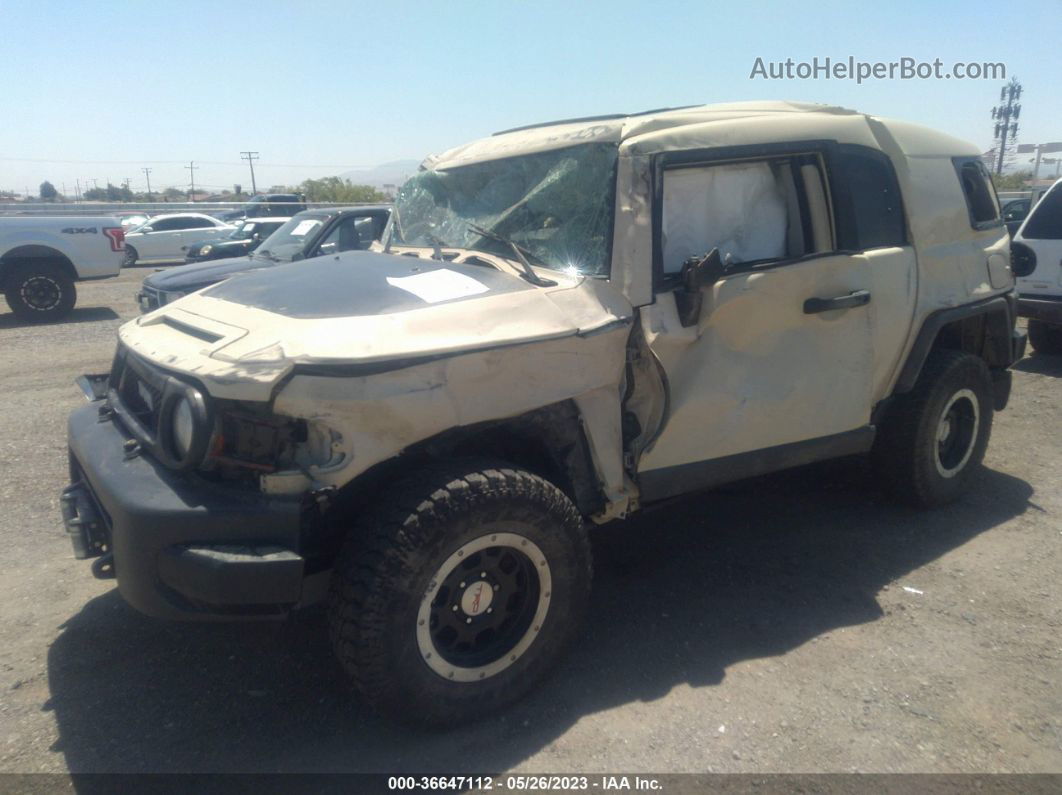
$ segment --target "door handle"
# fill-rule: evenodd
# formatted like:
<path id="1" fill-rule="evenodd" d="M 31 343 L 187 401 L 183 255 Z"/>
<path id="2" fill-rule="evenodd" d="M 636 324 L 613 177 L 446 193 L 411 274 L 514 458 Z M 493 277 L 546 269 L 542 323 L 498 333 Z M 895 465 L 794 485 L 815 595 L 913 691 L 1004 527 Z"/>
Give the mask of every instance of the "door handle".
<path id="1" fill-rule="evenodd" d="M 857 290 L 846 295 L 828 298 L 822 298 L 816 297 L 807 299 L 804 303 L 803 310 L 805 314 L 811 314 L 863 306 L 869 303 L 871 296 L 869 290 Z"/>

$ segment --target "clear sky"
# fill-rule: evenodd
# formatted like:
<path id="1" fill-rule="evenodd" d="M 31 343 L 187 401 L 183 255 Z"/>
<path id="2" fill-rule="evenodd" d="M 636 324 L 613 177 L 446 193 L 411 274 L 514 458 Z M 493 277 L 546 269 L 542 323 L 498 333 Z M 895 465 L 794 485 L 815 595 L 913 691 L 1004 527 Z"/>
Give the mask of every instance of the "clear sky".
<path id="1" fill-rule="evenodd" d="M 1003 80 L 765 80 L 749 78 L 756 56 L 772 61 L 824 58 L 890 61 L 906 56 L 926 61 L 1001 62 L 1024 84 L 1021 142 L 1062 141 L 1062 0 L 961 0 L 881 0 L 877 2 L 630 2 L 466 0 L 368 3 L 282 0 L 161 2 L 0 0 L 0 188 L 35 191 L 44 178 L 72 193 L 75 179 L 119 182 L 129 176 L 136 191 L 145 187 L 141 166 L 152 167 L 152 189 L 187 184 L 187 161 L 198 161 L 197 184 L 218 188 L 250 182 L 238 152 L 257 149 L 259 187 L 425 155 L 510 126 L 568 117 L 717 101 L 774 98 L 826 102 L 924 123 L 989 148 L 992 140 L 990 111 Z"/>

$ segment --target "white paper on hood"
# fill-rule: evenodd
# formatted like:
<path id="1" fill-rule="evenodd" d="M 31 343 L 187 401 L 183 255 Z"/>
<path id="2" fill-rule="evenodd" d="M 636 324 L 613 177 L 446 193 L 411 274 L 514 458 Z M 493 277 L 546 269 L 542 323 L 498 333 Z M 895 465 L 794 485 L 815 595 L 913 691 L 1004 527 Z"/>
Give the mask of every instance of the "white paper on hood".
<path id="1" fill-rule="evenodd" d="M 471 277 L 449 269 L 442 269 L 406 277 L 387 277 L 388 284 L 411 293 L 428 303 L 437 303 L 487 292 L 489 288 L 484 284 Z"/>

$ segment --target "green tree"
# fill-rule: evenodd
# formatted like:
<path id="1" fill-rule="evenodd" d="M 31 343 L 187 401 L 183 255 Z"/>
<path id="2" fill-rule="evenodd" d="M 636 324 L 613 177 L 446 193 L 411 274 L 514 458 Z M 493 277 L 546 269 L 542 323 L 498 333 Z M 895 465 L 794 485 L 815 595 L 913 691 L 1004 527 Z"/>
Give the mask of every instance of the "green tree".
<path id="1" fill-rule="evenodd" d="M 49 180 L 46 180 L 40 184 L 39 193 L 41 199 L 45 201 L 54 201 L 58 196 L 58 192 Z"/>
<path id="2" fill-rule="evenodd" d="M 187 197 L 187 193 L 179 188 L 173 187 L 169 187 L 162 194 L 167 201 L 179 200 Z"/>
<path id="3" fill-rule="evenodd" d="M 387 196 L 371 186 L 354 184 L 347 180 L 336 176 L 319 179 L 307 179 L 300 186 L 300 191 L 311 201 L 349 203 L 369 203 L 385 201 Z"/>
<path id="4" fill-rule="evenodd" d="M 1032 180 L 1032 171 L 1024 170 L 1007 174 L 997 175 L 993 173 L 991 176 L 994 185 L 997 191 L 1010 190 L 1020 190 L 1025 188 L 1026 183 Z"/>

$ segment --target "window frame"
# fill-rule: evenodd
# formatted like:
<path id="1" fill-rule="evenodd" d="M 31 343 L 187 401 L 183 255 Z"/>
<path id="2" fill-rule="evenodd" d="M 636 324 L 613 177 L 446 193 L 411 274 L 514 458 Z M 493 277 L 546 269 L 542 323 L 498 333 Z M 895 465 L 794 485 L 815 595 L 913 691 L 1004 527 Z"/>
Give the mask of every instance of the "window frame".
<path id="1" fill-rule="evenodd" d="M 852 192 L 849 188 L 848 180 L 836 178 L 837 188 L 834 192 L 839 198 L 835 208 L 835 214 L 838 245 L 853 243 L 846 250 L 863 252 L 886 248 L 911 246 L 911 238 L 904 198 L 892 160 L 886 153 L 872 147 L 856 144 L 844 144 L 838 143 L 832 147 L 833 160 L 827 160 L 827 170 L 838 171 L 836 167 L 841 156 L 854 154 L 868 157 L 884 165 L 892 188 L 897 198 L 901 223 L 901 242 L 889 245 L 865 247 L 859 237 L 859 227 L 856 216 Z M 842 240 L 842 236 L 852 236 L 853 240 Z"/>
<path id="2" fill-rule="evenodd" d="M 663 202 L 664 178 L 667 171 L 687 167 L 707 167 L 740 162 L 753 162 L 805 155 L 816 155 L 821 158 L 827 206 L 835 247 L 828 251 L 813 252 L 805 255 L 755 263 L 740 263 L 727 273 L 726 277 L 757 271 L 768 270 L 822 257 L 856 253 L 838 248 L 838 228 L 836 208 L 838 192 L 835 178 L 832 173 L 830 153 L 836 145 L 834 141 L 814 139 L 800 141 L 669 151 L 654 155 L 652 165 L 652 281 L 654 294 L 673 291 L 679 284 L 679 273 L 664 273 L 663 252 Z"/>
<path id="3" fill-rule="evenodd" d="M 1002 216 L 1002 207 L 996 190 L 990 174 L 979 156 L 973 155 L 951 158 L 955 171 L 959 189 L 967 209 L 967 215 L 971 228 L 977 231 L 981 231 L 1005 226 Z M 979 169 L 980 175 L 987 184 L 995 209 L 995 220 L 977 221 L 974 213 L 974 209 L 963 182 L 963 169 L 971 164 Z"/>

